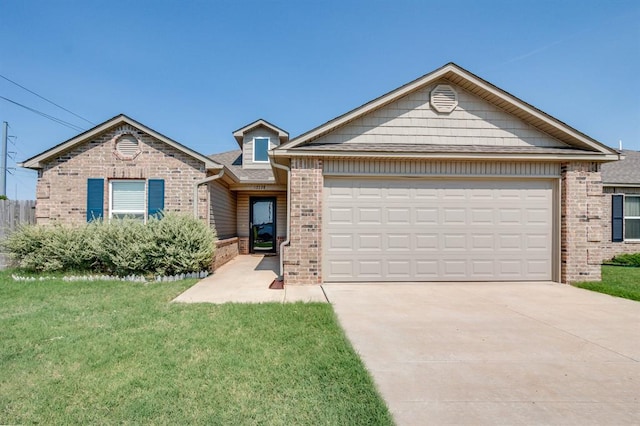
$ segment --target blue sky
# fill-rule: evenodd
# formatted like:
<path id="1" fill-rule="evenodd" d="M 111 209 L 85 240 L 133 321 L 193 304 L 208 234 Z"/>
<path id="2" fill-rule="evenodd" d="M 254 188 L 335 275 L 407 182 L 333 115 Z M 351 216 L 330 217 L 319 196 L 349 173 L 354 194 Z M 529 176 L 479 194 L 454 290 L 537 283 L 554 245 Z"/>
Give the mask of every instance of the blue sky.
<path id="1" fill-rule="evenodd" d="M 0 74 L 51 100 L 96 124 L 122 113 L 202 153 L 209 154 L 238 148 L 230 132 L 258 118 L 265 118 L 295 136 L 451 61 L 600 141 L 615 148 L 622 139 L 625 148 L 640 150 L 640 2 L 635 0 L 579 1 L 347 1 L 55 1 L 3 0 L 0 30 Z M 0 120 L 9 122 L 12 139 L 9 148 L 20 162 L 80 133 L 0 99 Z M 0 95 L 85 129 L 93 126 L 0 78 Z M 36 174 L 20 168 L 8 176 L 7 193 L 10 198 L 34 199 Z"/>

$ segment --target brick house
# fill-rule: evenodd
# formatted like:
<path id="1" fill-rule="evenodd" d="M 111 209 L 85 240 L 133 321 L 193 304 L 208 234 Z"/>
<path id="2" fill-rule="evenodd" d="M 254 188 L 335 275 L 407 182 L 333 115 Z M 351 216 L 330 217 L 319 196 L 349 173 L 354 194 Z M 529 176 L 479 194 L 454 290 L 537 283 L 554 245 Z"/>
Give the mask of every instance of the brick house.
<path id="1" fill-rule="evenodd" d="M 127 117 L 123 114 L 24 162 L 22 166 L 38 170 L 37 213 L 38 222 L 75 222 L 133 214 L 144 218 L 160 210 L 192 212 L 216 228 L 219 238 L 218 265 L 239 253 L 281 253 L 282 274 L 286 284 L 319 284 L 323 282 L 423 281 L 551 281 L 563 282 L 599 280 L 602 257 L 610 253 L 604 237 L 608 221 L 601 171 L 603 163 L 620 160 L 621 154 L 454 64 L 450 63 L 293 139 L 283 129 L 261 119 L 233 132 L 240 149 L 205 157 Z"/>
<path id="2" fill-rule="evenodd" d="M 603 259 L 610 259 L 618 254 L 627 253 L 640 253 L 640 151 L 623 150 L 624 159 L 618 162 L 602 164 L 602 170 L 603 190 L 604 194 L 603 205 L 603 225 L 604 229 L 603 242 Z"/>

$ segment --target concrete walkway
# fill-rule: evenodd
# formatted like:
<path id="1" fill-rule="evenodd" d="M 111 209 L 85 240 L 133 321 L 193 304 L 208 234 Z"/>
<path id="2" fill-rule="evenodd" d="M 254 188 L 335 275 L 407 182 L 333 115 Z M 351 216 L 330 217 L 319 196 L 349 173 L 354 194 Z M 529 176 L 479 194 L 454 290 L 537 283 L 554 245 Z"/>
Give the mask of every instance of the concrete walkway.
<path id="1" fill-rule="evenodd" d="M 417 284 L 324 284 L 324 290 L 349 338 L 367 366 L 399 425 L 539 425 L 640 425 L 640 303 L 553 283 L 421 283 Z"/>
<path id="2" fill-rule="evenodd" d="M 273 290 L 268 287 L 278 275 L 279 265 L 279 256 L 243 255 L 235 258 L 216 270 L 214 274 L 200 281 L 174 299 L 174 302 L 197 303 L 212 303 L 216 304 L 229 303 L 302 302 L 327 302 L 326 298 L 321 287 L 316 285 L 311 286 L 287 286 L 281 290 Z"/>

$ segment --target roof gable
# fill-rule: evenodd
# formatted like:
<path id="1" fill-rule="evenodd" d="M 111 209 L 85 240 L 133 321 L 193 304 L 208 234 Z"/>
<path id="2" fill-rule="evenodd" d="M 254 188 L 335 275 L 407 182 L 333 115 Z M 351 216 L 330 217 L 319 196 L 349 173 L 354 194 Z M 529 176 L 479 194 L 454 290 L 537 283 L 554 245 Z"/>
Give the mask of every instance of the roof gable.
<path id="1" fill-rule="evenodd" d="M 25 168 L 38 169 L 42 168 L 44 163 L 69 150 L 77 146 L 90 140 L 116 126 L 127 124 L 184 153 L 204 163 L 207 169 L 221 169 L 223 166 L 209 158 L 173 140 L 138 122 L 123 114 L 120 114 L 88 130 L 41 153 L 22 162 L 20 166 Z"/>
<path id="2" fill-rule="evenodd" d="M 289 139 L 289 133 L 282 129 L 270 123 L 263 119 L 259 119 L 241 128 L 234 131 L 233 135 L 241 148 L 243 143 L 243 138 L 245 134 L 259 127 L 264 127 L 268 129 L 277 134 L 281 144 L 286 143 Z"/>
<path id="3" fill-rule="evenodd" d="M 600 154 L 618 155 L 616 151 L 606 146 L 495 86 L 453 63 L 450 63 L 442 67 L 365 104 L 303 134 L 276 148 L 275 153 L 295 148 L 300 149 L 310 149 L 313 142 L 342 128 L 360 119 L 374 116 L 375 112 L 391 104 L 436 84 L 449 84 L 457 87 L 493 105 L 502 112 L 517 118 L 539 132 L 559 142 L 558 146 L 564 144 L 569 148 L 575 148 Z"/>

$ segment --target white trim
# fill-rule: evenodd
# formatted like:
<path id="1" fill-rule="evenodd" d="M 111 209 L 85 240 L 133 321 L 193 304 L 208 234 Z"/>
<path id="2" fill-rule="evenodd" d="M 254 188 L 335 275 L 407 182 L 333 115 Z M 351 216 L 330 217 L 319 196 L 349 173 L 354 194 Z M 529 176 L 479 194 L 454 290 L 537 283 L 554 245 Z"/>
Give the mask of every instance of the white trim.
<path id="1" fill-rule="evenodd" d="M 636 220 L 640 220 L 640 216 L 626 216 L 626 201 L 627 197 L 632 198 L 636 198 L 640 200 L 640 194 L 622 194 L 624 197 L 623 202 L 624 200 L 623 207 L 623 242 L 640 242 L 640 238 L 626 238 L 626 223 L 627 219 Z"/>
<path id="2" fill-rule="evenodd" d="M 280 150 L 276 148 L 272 152 L 274 157 L 282 157 L 286 158 L 297 157 L 329 157 L 352 158 L 408 158 L 431 159 L 464 159 L 497 160 L 523 160 L 527 161 L 534 160 L 565 161 L 573 160 L 598 162 L 617 161 L 618 155 L 600 154 L 566 154 L 562 155 L 554 154 L 528 153 L 442 153 L 426 152 L 420 153 L 408 152 L 355 152 L 345 151 L 303 150 L 290 151 L 288 150 Z"/>
<path id="3" fill-rule="evenodd" d="M 148 182 L 148 179 L 109 179 L 109 213 L 108 217 L 110 221 L 113 217 L 114 210 L 113 209 L 113 182 L 144 182 L 144 208 L 142 212 L 143 216 L 143 220 L 146 224 L 147 218 Z M 139 210 L 133 211 L 120 211 L 114 212 L 117 214 L 140 214 Z"/>
<path id="4" fill-rule="evenodd" d="M 271 138 L 267 136 L 257 136 L 252 138 L 252 161 L 253 163 L 262 164 L 267 164 L 270 162 L 269 157 L 269 152 L 271 149 Z M 266 154 L 267 156 L 266 160 L 256 160 L 256 140 L 259 140 L 258 139 L 267 141 L 267 150 Z"/>

